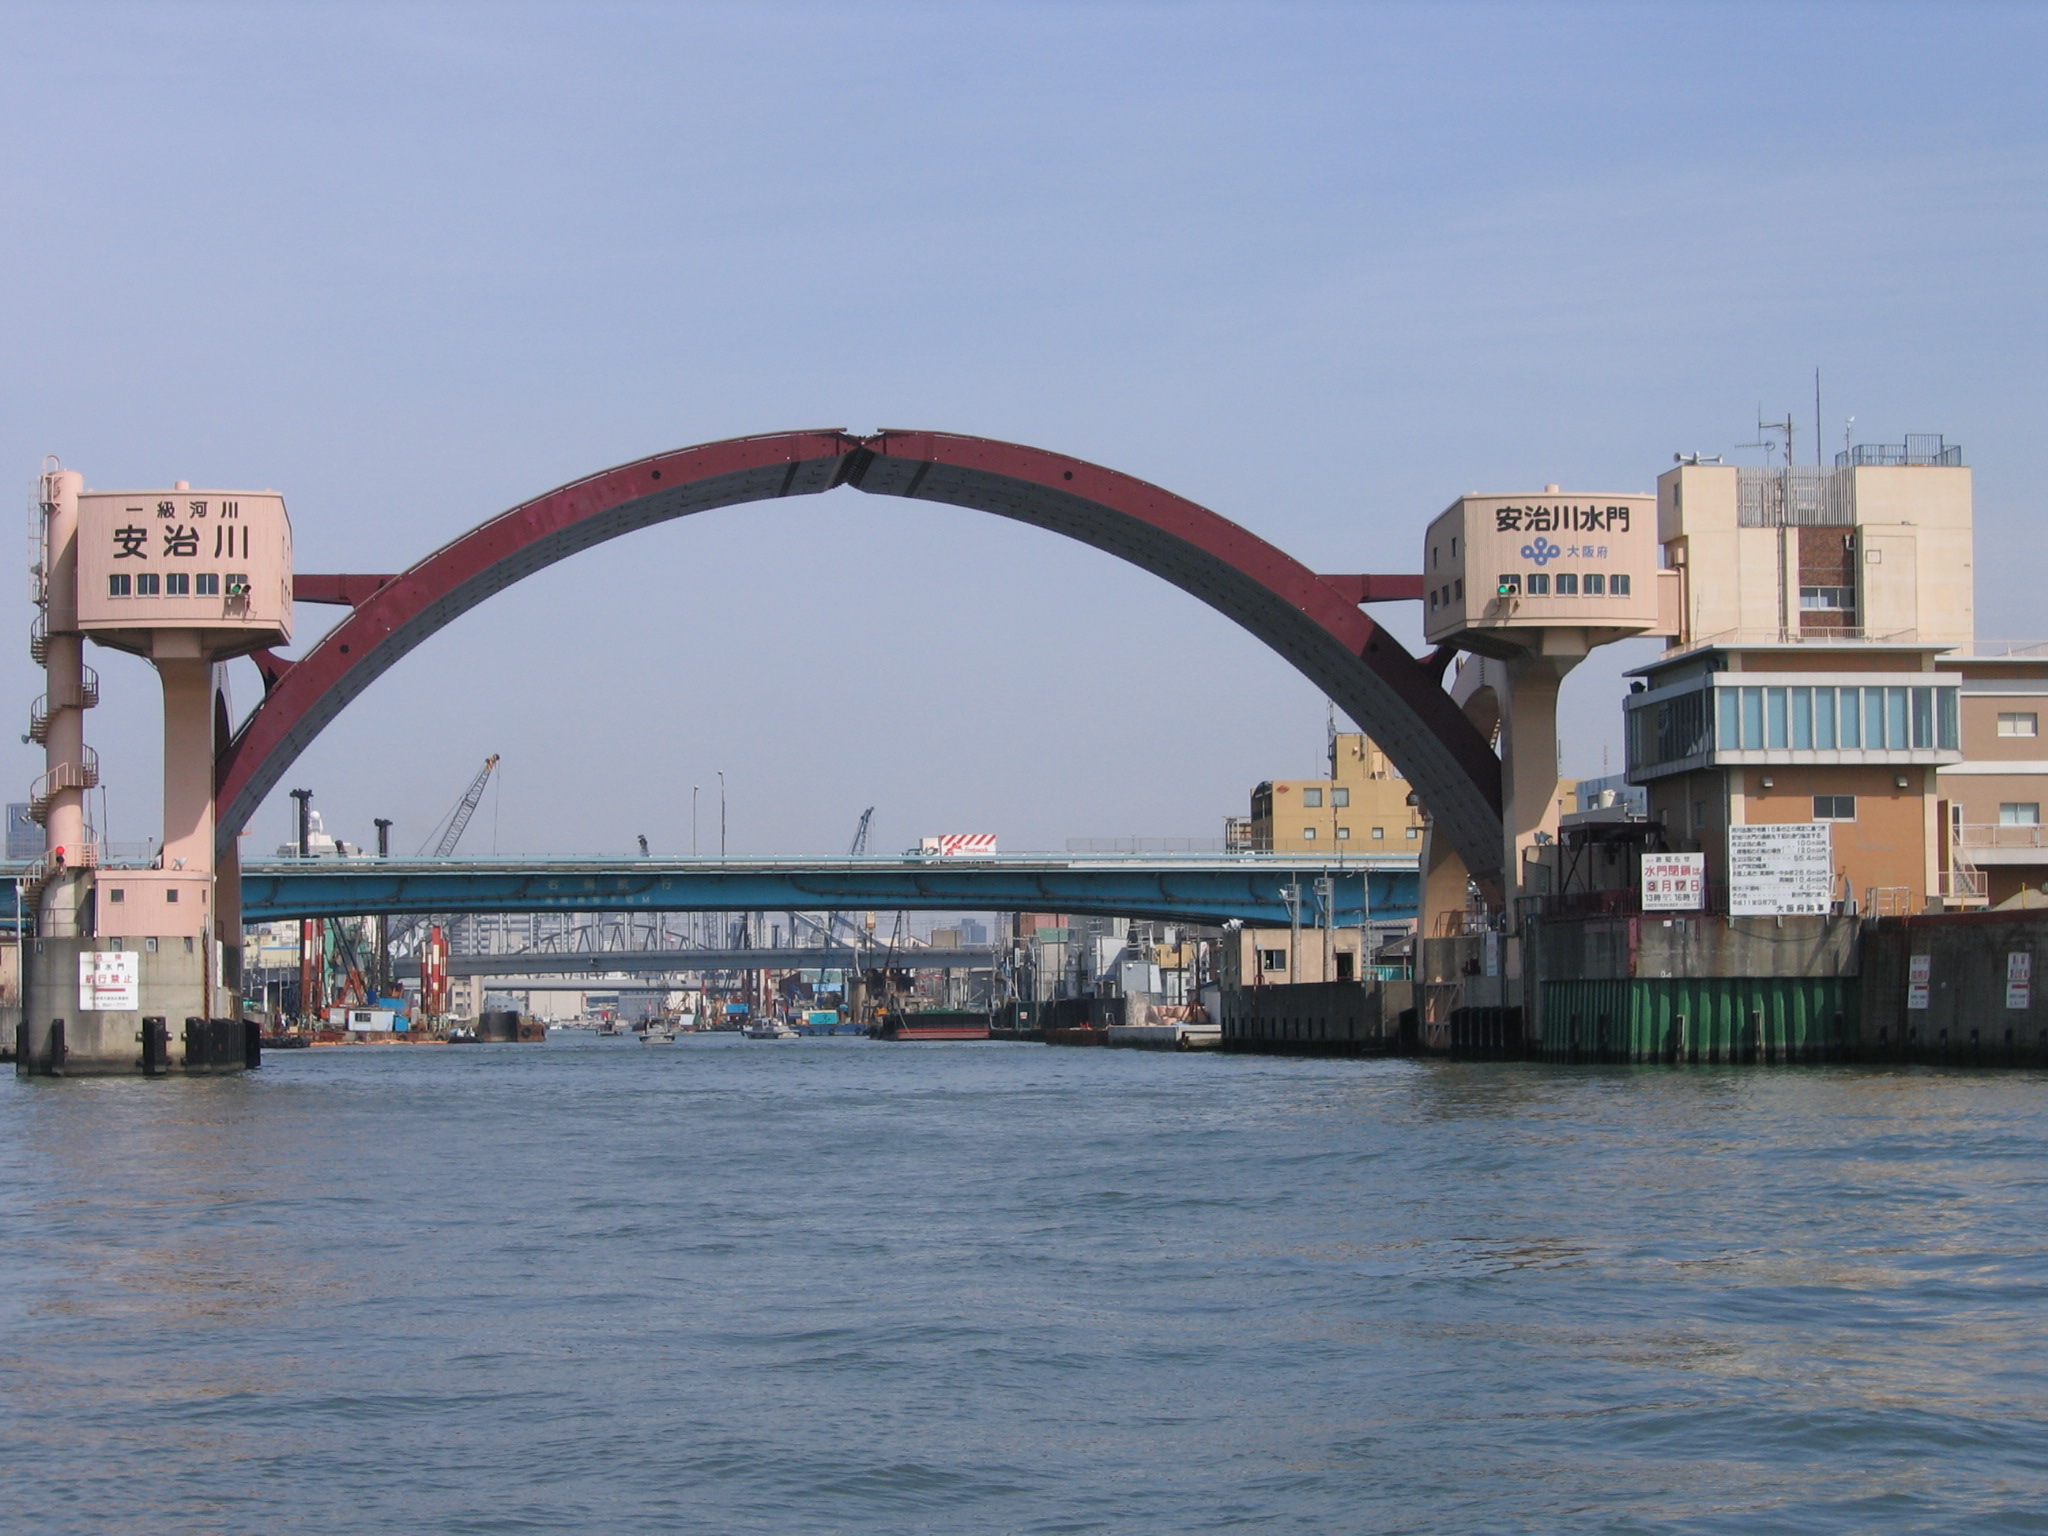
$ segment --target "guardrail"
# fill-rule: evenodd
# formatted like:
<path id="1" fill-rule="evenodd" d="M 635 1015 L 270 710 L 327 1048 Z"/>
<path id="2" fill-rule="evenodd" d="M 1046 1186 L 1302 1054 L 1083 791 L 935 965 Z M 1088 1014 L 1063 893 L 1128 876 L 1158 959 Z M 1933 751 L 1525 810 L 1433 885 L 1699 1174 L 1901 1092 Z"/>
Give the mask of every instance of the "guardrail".
<path id="1" fill-rule="evenodd" d="M 1957 840 L 1964 849 L 2048 849 L 2048 824 L 1964 824 L 1957 829 Z"/>

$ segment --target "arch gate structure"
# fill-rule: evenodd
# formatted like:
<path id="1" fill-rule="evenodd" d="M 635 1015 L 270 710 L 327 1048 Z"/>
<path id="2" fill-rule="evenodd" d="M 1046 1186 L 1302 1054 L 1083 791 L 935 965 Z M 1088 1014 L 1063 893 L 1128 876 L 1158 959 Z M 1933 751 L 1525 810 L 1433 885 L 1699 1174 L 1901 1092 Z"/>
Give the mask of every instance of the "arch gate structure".
<path id="1" fill-rule="evenodd" d="M 1021 445 L 934 431 L 884 431 L 864 438 L 833 429 L 736 438 L 668 452 L 610 468 L 548 492 L 478 526 L 396 575 L 299 575 L 297 600 L 345 604 L 353 611 L 299 661 L 259 652 L 266 696 L 221 750 L 216 773 L 217 836 L 222 870 L 233 869 L 236 836 L 308 743 L 379 676 L 439 629 L 507 586 L 570 555 L 643 527 L 709 510 L 850 486 L 861 491 L 971 508 L 1047 529 L 1122 558 L 1197 597 L 1260 639 L 1318 687 L 1382 746 L 1474 877 L 1497 880 L 1503 860 L 1501 760 L 1441 685 L 1447 652 L 1420 661 L 1361 609 L 1364 602 L 1421 597 L 1421 576 L 1322 576 L 1225 517 L 1143 480 L 1081 460 Z"/>

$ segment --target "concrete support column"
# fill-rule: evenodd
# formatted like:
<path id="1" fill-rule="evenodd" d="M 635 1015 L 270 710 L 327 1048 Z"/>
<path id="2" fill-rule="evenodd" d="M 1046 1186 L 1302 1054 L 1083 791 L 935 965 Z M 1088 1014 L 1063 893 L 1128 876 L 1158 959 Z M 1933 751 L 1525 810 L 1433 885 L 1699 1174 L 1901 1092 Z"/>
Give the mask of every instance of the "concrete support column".
<path id="1" fill-rule="evenodd" d="M 196 635 L 178 631 L 157 631 L 154 661 L 162 683 L 164 743 L 163 868 L 194 873 L 211 873 L 215 866 L 215 833 L 214 790 L 216 665 L 199 654 Z M 188 647 L 190 655 L 177 654 Z"/>
<path id="2" fill-rule="evenodd" d="M 214 907 L 216 936 L 221 946 L 220 974 L 215 979 L 221 994 L 215 1010 L 220 1016 L 242 1018 L 241 996 L 243 951 L 242 896 L 238 842 L 232 841 L 218 855 L 215 883 L 216 894 Z"/>
<path id="3" fill-rule="evenodd" d="M 46 884 L 38 912 L 38 933 L 45 937 L 74 937 L 86 933 L 90 923 L 90 870 L 97 852 L 89 848 L 86 801 L 88 779 L 83 702 L 85 670 L 76 591 L 78 502 L 85 478 L 75 471 L 56 471 L 45 478 L 43 592 L 44 600 L 47 731 L 44 786 L 49 798 L 44 820 L 46 857 L 51 871 L 65 870 Z"/>
<path id="4" fill-rule="evenodd" d="M 1556 715 L 1558 691 L 1564 675 L 1584 657 L 1584 647 L 1555 652 L 1524 654 L 1502 664 L 1506 686 L 1502 700 L 1503 818 L 1504 895 L 1510 903 L 1520 894 L 1524 850 L 1536 845 L 1539 832 L 1554 840 L 1558 829 L 1558 745 Z"/>
<path id="5" fill-rule="evenodd" d="M 1441 835 L 1432 823 L 1425 831 L 1421 856 L 1421 873 L 1418 910 L 1418 940 L 1437 937 L 1445 931 L 1445 920 L 1448 915 L 1463 913 L 1467 908 L 1470 877 L 1469 870 L 1449 838 Z M 1421 951 L 1419 941 L 1415 957 L 1420 961 Z"/>

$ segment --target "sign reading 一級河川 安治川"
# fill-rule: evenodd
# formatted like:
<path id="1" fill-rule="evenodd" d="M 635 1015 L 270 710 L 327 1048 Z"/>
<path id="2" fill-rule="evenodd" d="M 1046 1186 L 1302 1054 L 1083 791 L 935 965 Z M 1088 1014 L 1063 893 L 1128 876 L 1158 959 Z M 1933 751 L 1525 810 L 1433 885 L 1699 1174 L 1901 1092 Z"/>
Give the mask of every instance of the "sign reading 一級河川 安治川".
<path id="1" fill-rule="evenodd" d="M 1830 825 L 1816 822 L 1767 825 L 1739 825 L 1728 828 L 1729 914 L 1735 916 L 1827 915 L 1831 908 L 1835 883 Z"/>

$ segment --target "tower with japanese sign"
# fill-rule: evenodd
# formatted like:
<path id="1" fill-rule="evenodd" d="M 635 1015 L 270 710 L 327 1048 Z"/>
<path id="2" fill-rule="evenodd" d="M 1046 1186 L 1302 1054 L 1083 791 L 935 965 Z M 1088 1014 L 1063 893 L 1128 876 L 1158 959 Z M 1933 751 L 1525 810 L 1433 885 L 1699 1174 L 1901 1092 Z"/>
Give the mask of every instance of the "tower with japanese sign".
<path id="1" fill-rule="evenodd" d="M 1430 523 L 1424 539 L 1425 636 L 1431 643 L 1468 652 L 1451 690 L 1468 715 L 1488 734 L 1498 733 L 1503 767 L 1503 902 L 1522 892 L 1524 861 L 1556 834 L 1559 802 L 1556 703 L 1561 679 L 1596 646 L 1628 637 L 1672 633 L 1678 621 L 1676 577 L 1661 570 L 1655 496 L 1571 494 L 1549 485 L 1540 495 L 1464 495 Z M 1466 871 L 1450 850 L 1431 838 L 1425 857 L 1424 915 L 1463 908 Z"/>
<path id="2" fill-rule="evenodd" d="M 30 799 L 46 827 L 46 853 L 35 878 L 37 935 L 29 966 L 21 1070 L 85 1073 L 230 1070 L 243 1064 L 239 1035 L 228 1023 L 239 1015 L 239 870 L 217 866 L 213 763 L 228 721 L 223 664 L 233 657 L 289 643 L 292 625 L 291 531 L 282 496 L 274 492 L 197 490 L 182 482 L 165 491 L 89 492 L 73 471 L 45 475 L 41 606 L 37 637 L 51 685 L 35 722 L 47 735 L 48 769 Z M 85 812 L 86 792 L 98 783 L 97 762 L 83 740 L 82 710 L 97 699 L 96 679 L 81 659 L 83 639 L 148 659 L 159 673 L 163 699 L 163 833 L 160 853 L 150 868 L 105 868 Z"/>

